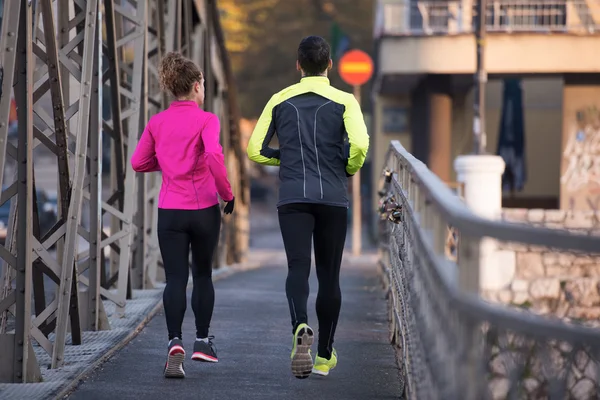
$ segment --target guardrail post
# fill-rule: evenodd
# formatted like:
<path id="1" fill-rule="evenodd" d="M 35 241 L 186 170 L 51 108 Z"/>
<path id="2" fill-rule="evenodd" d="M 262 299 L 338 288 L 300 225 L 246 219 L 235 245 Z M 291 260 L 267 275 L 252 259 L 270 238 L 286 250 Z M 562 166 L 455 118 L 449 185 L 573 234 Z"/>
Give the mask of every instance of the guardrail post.
<path id="1" fill-rule="evenodd" d="M 458 284 L 461 291 L 467 293 L 478 294 L 481 286 L 482 247 L 481 240 L 465 235 L 461 235 L 458 253 L 458 265 L 459 277 Z"/>
<path id="2" fill-rule="evenodd" d="M 505 163 L 501 157 L 490 155 L 466 155 L 458 157 L 455 161 L 454 167 L 457 173 L 457 180 L 464 184 L 464 200 L 472 211 L 482 217 L 490 219 L 496 219 L 500 217 L 502 206 L 501 177 L 504 171 Z M 479 256 L 479 282 L 480 290 L 497 290 L 510 282 L 514 273 L 514 265 L 499 265 L 496 240 L 488 238 L 481 238 Z"/>

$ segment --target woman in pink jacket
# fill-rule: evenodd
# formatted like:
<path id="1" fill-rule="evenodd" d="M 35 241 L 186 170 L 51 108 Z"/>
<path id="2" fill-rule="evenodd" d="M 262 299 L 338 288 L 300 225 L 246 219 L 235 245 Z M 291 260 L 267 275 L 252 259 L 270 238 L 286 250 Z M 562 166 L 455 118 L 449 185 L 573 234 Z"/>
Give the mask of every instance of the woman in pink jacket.
<path id="1" fill-rule="evenodd" d="M 186 290 L 189 274 L 189 254 L 191 246 L 193 283 L 192 308 L 195 316 L 196 338 L 192 360 L 218 362 L 216 350 L 208 333 L 214 306 L 214 290 L 212 280 L 212 260 L 218 242 L 221 220 L 218 195 L 227 203 L 223 211 L 227 214 L 233 213 L 234 199 L 224 163 L 224 155 L 219 141 L 220 133 L 220 124 L 216 115 L 204 111 L 199 107 L 204 102 L 204 79 L 201 71 L 193 62 L 176 53 L 168 53 L 161 62 L 159 73 L 162 88 L 169 91 L 176 99 L 166 110 L 153 116 L 148 123 L 135 150 L 131 161 L 133 169 L 138 172 L 161 171 L 163 180 L 159 196 L 158 213 L 158 239 L 165 270 L 166 282 L 163 299 L 169 338 L 168 356 L 164 371 L 165 377 L 185 378 L 183 363 L 185 355 L 181 332 L 186 306 Z"/>

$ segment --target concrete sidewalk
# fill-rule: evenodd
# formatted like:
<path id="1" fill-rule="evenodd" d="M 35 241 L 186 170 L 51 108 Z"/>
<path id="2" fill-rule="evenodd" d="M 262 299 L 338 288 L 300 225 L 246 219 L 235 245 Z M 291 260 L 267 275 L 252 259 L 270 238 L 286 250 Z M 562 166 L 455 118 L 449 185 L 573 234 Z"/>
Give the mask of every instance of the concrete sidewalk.
<path id="1" fill-rule="evenodd" d="M 290 371 L 291 327 L 284 288 L 286 274 L 285 259 L 281 255 L 273 257 L 260 269 L 239 273 L 227 279 L 216 282 L 216 303 L 211 331 L 214 335 L 220 361 L 217 365 L 186 361 L 186 380 L 167 380 L 161 375 L 165 360 L 167 339 L 164 315 L 160 312 L 140 334 L 77 387 L 69 398 L 89 400 L 96 399 L 245 399 L 398 399 L 401 391 L 394 351 L 389 343 L 386 305 L 377 272 L 375 255 L 358 258 L 346 257 L 342 273 L 343 306 L 335 344 L 339 357 L 338 367 L 327 377 L 312 376 L 304 381 L 294 378 Z M 194 337 L 193 311 L 188 307 L 184 324 L 184 338 L 189 358 Z M 317 330 L 314 306 L 317 285 L 314 269 L 311 275 L 311 295 L 309 301 L 309 323 Z"/>

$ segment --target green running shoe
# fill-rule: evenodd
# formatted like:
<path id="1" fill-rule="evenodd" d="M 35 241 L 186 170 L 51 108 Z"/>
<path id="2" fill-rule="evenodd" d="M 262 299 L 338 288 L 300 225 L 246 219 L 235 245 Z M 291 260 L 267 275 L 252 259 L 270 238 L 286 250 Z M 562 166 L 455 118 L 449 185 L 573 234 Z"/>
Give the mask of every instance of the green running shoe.
<path id="1" fill-rule="evenodd" d="M 327 376 L 329 373 L 329 371 L 335 368 L 337 364 L 337 353 L 334 348 L 331 354 L 331 358 L 328 360 L 317 355 L 315 359 L 314 368 L 313 366 L 312 373 L 322 376 Z"/>
<path id="2" fill-rule="evenodd" d="M 296 328 L 296 331 L 293 337 L 293 347 L 291 355 L 291 366 L 292 372 L 297 379 L 306 379 L 311 373 L 313 366 L 312 356 L 310 348 L 314 340 L 314 332 L 307 324 L 303 323 Z"/>

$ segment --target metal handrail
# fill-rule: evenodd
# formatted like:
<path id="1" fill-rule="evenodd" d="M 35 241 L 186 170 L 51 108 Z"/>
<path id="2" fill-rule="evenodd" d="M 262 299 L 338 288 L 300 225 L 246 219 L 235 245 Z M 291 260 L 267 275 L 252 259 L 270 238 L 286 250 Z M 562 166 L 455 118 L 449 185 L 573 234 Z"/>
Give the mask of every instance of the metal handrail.
<path id="1" fill-rule="evenodd" d="M 600 31 L 600 4 L 592 0 L 489 0 L 486 12 L 486 29 L 490 32 L 547 32 L 560 33 L 583 32 L 593 33 Z M 427 1 L 395 0 L 379 0 L 377 5 L 375 27 L 375 36 L 386 35 L 406 35 L 459 34 L 472 33 L 475 25 L 474 21 L 477 15 L 475 0 L 431 0 Z"/>
<path id="2" fill-rule="evenodd" d="M 567 363 L 577 359 L 581 351 L 600 366 L 600 335 L 598 329 L 538 315 L 513 308 L 486 302 L 478 292 L 468 291 L 460 284 L 460 274 L 478 273 L 479 261 L 458 259 L 458 263 L 442 254 L 438 234 L 450 225 L 460 233 L 459 248 L 478 243 L 483 237 L 588 253 L 600 252 L 600 239 L 564 231 L 532 227 L 522 224 L 488 220 L 475 215 L 459 197 L 420 161 L 413 156 L 396 140 L 389 147 L 384 174 L 386 178 L 384 189 L 379 193 L 392 203 L 380 210 L 386 217 L 381 245 L 383 273 L 390 296 L 392 323 L 392 340 L 403 352 L 401 366 L 408 398 L 454 398 L 475 399 L 486 398 L 488 373 L 490 354 L 522 351 L 522 355 L 531 363 L 543 361 L 553 343 L 567 343 L 571 346 L 570 355 L 564 356 Z M 501 348 L 514 337 L 520 337 L 519 348 Z M 431 327 L 438 318 L 441 324 L 453 324 L 446 332 Z M 442 351 L 430 350 L 434 345 L 443 346 Z M 489 352 L 491 347 L 500 348 L 499 353 Z M 520 379 L 517 372 L 511 379 Z M 535 343 L 531 349 L 525 343 Z M 494 332 L 485 334 L 486 328 Z"/>
<path id="3" fill-rule="evenodd" d="M 413 179 L 429 196 L 429 200 L 434 203 L 444 220 L 464 234 L 477 238 L 489 237 L 501 240 L 544 246 L 564 250 L 576 250 L 588 253 L 600 252 L 600 237 L 588 236 L 555 229 L 533 227 L 523 224 L 489 220 L 475 215 L 459 197 L 419 160 L 410 153 L 397 141 L 391 141 L 389 152 L 399 158 L 407 161 L 399 167 L 408 169 Z M 546 332 L 561 336 L 575 332 L 584 336 L 586 341 L 590 340 L 600 344 L 600 335 L 598 330 L 582 326 L 574 326 L 539 316 L 517 312 L 513 310 L 491 306 L 472 294 L 462 292 L 451 278 L 444 272 L 451 268 L 452 261 L 436 258 L 431 260 L 433 264 L 438 266 L 439 277 L 444 280 L 447 293 L 458 307 L 481 318 L 497 318 L 514 329 L 525 330 L 533 334 L 528 328 L 538 328 L 543 327 Z M 428 239 L 421 244 L 427 248 L 427 254 L 435 254 Z M 401 187 L 395 173 L 391 183 Z"/>
<path id="4" fill-rule="evenodd" d="M 520 242 L 534 245 L 545 246 L 563 250 L 578 251 L 589 253 L 600 252 L 600 237 L 584 235 L 554 229 L 534 227 L 528 225 L 501 221 L 494 221 L 482 218 L 474 214 L 452 191 L 449 187 L 445 184 L 420 161 L 411 154 L 397 141 L 392 141 L 389 151 L 395 153 L 397 157 L 405 159 L 407 163 L 400 166 L 404 168 L 408 168 L 414 179 L 421 182 L 421 187 L 426 193 L 428 197 L 435 205 L 446 221 L 462 233 L 475 237 L 489 237 L 504 241 Z"/>

